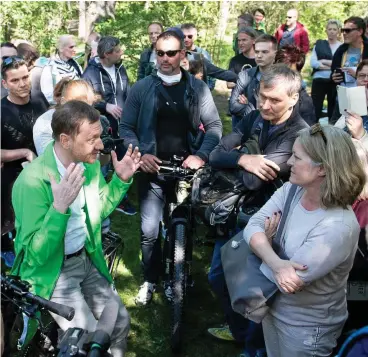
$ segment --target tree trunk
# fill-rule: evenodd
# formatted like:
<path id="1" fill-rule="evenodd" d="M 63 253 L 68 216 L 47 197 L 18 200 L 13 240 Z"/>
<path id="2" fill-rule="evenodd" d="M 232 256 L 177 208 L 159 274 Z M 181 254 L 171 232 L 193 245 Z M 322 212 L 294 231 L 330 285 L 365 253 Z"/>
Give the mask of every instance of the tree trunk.
<path id="1" fill-rule="evenodd" d="M 226 30 L 228 20 L 229 16 L 230 5 L 231 1 L 229 0 L 222 0 L 220 5 L 219 18 L 216 35 L 217 48 L 216 49 L 215 60 L 217 63 L 220 57 L 221 48 L 221 44 L 224 38 Z"/>
<path id="2" fill-rule="evenodd" d="M 93 30 L 95 23 L 106 17 L 115 17 L 115 9 L 116 1 L 86 1 L 80 0 L 79 5 L 79 28 L 78 37 L 82 40 L 86 42 L 89 36 Z"/>
<path id="3" fill-rule="evenodd" d="M 82 0 L 80 0 L 79 3 L 79 18 L 78 37 L 79 39 L 83 39 L 83 41 L 86 37 L 86 2 Z"/>

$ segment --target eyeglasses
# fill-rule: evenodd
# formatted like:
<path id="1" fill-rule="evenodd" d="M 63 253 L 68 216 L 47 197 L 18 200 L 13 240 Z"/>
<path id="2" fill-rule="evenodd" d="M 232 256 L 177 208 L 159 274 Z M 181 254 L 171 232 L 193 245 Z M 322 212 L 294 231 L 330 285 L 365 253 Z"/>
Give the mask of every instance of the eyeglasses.
<path id="1" fill-rule="evenodd" d="M 171 50 L 167 51 L 157 50 L 156 51 L 157 56 L 162 57 L 166 54 L 169 57 L 175 57 L 177 53 L 181 51 L 180 49 L 178 50 Z"/>
<path id="2" fill-rule="evenodd" d="M 357 28 L 342 28 L 341 31 L 343 33 L 349 34 L 351 32 L 355 30 L 360 30 Z"/>
<path id="3" fill-rule="evenodd" d="M 288 19 L 292 19 L 294 17 L 290 16 L 287 16 Z"/>
<path id="4" fill-rule="evenodd" d="M 16 62 L 23 61 L 23 58 L 18 56 L 12 56 L 8 57 L 4 56 L 5 57 L 2 57 L 3 62 L 2 63 L 1 68 L 1 72 L 2 74 L 5 70 L 7 68 L 12 65 L 12 64 Z"/>
<path id="5" fill-rule="evenodd" d="M 184 35 L 184 38 L 187 38 L 192 39 L 193 37 L 193 35 Z"/>
<path id="6" fill-rule="evenodd" d="M 327 139 L 323 131 L 322 127 L 320 123 L 316 123 L 311 127 L 309 132 L 311 136 L 315 135 L 319 133 L 320 133 L 323 140 L 326 146 L 327 144 Z"/>
<path id="7" fill-rule="evenodd" d="M 367 74 L 361 73 L 357 75 L 357 79 L 362 80 L 368 79 L 368 72 Z"/>

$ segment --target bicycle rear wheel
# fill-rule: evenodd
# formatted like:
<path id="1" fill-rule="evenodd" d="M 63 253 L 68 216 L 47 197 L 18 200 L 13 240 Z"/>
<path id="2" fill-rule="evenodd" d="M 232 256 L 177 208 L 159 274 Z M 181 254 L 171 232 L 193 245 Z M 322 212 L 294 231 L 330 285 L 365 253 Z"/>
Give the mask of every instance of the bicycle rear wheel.
<path id="1" fill-rule="evenodd" d="M 172 320 L 171 343 L 172 350 L 176 352 L 180 351 L 182 338 L 183 326 L 183 314 L 186 284 L 187 275 L 186 266 L 186 250 L 187 232 L 186 225 L 182 223 L 179 223 L 175 225 L 174 235 L 175 234 L 174 258 L 173 277 L 173 289 L 174 297 L 172 307 Z"/>

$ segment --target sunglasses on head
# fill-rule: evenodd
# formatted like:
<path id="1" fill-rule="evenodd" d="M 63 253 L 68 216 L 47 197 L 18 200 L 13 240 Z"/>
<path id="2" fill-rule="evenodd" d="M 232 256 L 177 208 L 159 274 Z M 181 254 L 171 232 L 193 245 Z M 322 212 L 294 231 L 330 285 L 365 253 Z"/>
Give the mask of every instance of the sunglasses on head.
<path id="1" fill-rule="evenodd" d="M 192 39 L 193 37 L 193 35 L 184 35 L 184 38 L 187 38 Z"/>
<path id="2" fill-rule="evenodd" d="M 310 128 L 310 132 L 309 130 L 311 136 L 316 135 L 319 133 L 321 136 L 326 146 L 327 144 L 327 139 L 323 131 L 322 127 L 320 123 L 316 123 Z"/>
<path id="3" fill-rule="evenodd" d="M 166 54 L 169 57 L 175 57 L 177 53 L 181 51 L 180 49 L 178 50 L 171 50 L 167 51 L 157 50 L 156 51 L 157 56 L 162 57 Z"/>
<path id="4" fill-rule="evenodd" d="M 358 28 L 343 28 L 341 29 L 342 33 L 347 33 L 347 34 L 355 30 L 358 30 Z"/>
<path id="5" fill-rule="evenodd" d="M 16 62 L 23 61 L 23 58 L 18 56 L 5 56 L 1 58 L 3 59 L 2 60 L 1 71 L 2 72 L 8 67 L 14 63 Z"/>

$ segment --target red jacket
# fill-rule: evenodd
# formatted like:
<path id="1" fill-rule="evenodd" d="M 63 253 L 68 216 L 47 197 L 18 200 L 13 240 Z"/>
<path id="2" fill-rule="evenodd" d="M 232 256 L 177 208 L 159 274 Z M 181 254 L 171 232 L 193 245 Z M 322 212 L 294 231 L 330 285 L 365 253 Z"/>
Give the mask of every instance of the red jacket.
<path id="1" fill-rule="evenodd" d="M 296 27 L 294 34 L 294 41 L 295 45 L 299 47 L 306 55 L 309 50 L 309 42 L 308 33 L 303 24 L 297 22 Z M 279 44 L 281 40 L 286 27 L 285 23 L 284 25 L 280 25 L 275 34 L 277 40 Z"/>

